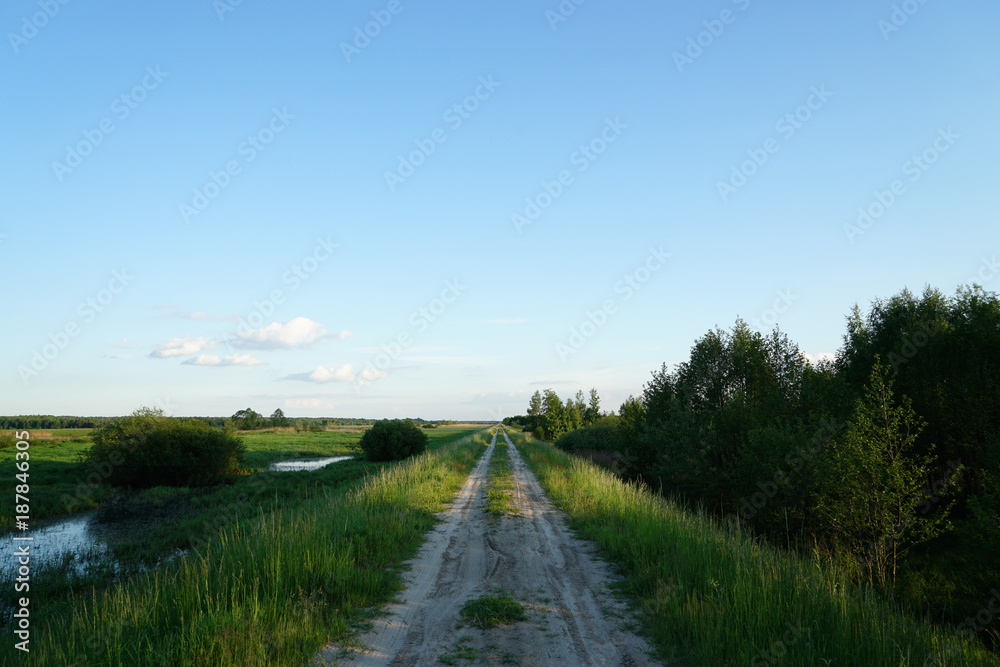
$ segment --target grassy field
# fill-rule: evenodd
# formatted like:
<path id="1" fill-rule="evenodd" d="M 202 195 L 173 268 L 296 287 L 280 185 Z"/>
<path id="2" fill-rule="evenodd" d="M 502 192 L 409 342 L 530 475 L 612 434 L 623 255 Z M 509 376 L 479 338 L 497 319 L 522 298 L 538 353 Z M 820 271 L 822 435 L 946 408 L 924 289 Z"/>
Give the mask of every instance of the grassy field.
<path id="1" fill-rule="evenodd" d="M 569 515 L 570 524 L 581 536 L 595 541 L 606 559 L 620 565 L 625 580 L 623 592 L 638 603 L 642 625 L 664 657 L 690 665 L 860 665 L 872 666 L 999 665 L 977 642 L 969 642 L 948 629 L 936 628 L 904 615 L 893 602 L 867 588 L 853 586 L 846 575 L 828 565 L 782 553 L 731 528 L 723 528 L 707 518 L 677 509 L 675 505 L 594 465 L 516 433 L 512 437 L 554 502 Z"/>
<path id="2" fill-rule="evenodd" d="M 33 521 L 94 508 L 105 502 L 112 492 L 107 485 L 92 485 L 87 482 L 88 471 L 80 462 L 81 457 L 91 446 L 90 429 L 58 429 L 30 431 L 30 468 L 29 477 L 31 517 Z M 0 449 L 0 469 L 10 471 L 13 478 L 16 449 L 12 446 Z M 0 525 L 9 526 L 13 524 L 14 508 L 13 503 L 1 503 L 0 508 Z M 69 504 L 64 498 L 74 498 Z M 4 436 L 14 432 L 3 431 Z"/>
<path id="3" fill-rule="evenodd" d="M 101 476 L 80 462 L 91 446 L 90 429 L 55 429 L 30 431 L 30 478 L 31 517 L 34 522 L 100 507 L 115 495 L 115 490 L 103 483 Z M 293 428 L 273 429 L 239 433 L 246 445 L 246 464 L 250 469 L 264 470 L 274 461 L 306 457 L 321 457 L 357 454 L 350 446 L 357 443 L 366 427 L 344 426 L 321 432 L 295 432 Z M 483 429 L 482 425 L 457 424 L 426 430 L 432 449 L 454 441 L 473 431 Z M 170 495 L 187 495 L 187 490 L 155 489 L 133 497 L 132 503 L 142 505 L 146 494 L 153 505 L 162 505 Z M 16 451 L 12 446 L 0 449 L 0 469 L 12 470 Z M 11 525 L 13 521 L 14 503 L 0 504 L 0 525 Z"/>
<path id="4" fill-rule="evenodd" d="M 316 485 L 284 498 L 280 504 L 249 513 L 212 534 L 194 553 L 100 590 L 81 590 L 57 599 L 35 595 L 32 610 L 33 625 L 32 662 L 37 665 L 305 665 L 322 645 L 333 639 L 349 640 L 352 624 L 363 618 L 368 607 L 386 602 L 400 588 L 399 564 L 414 553 L 433 522 L 433 515 L 454 495 L 483 451 L 483 435 L 471 436 L 468 430 L 444 433 L 434 442 L 451 441 L 422 456 L 382 468 L 363 479 L 336 487 Z M 12 665 L 12 642 L 6 642 L 0 650 Z M 308 473 L 281 473 L 283 477 Z"/>
<path id="5" fill-rule="evenodd" d="M 297 432 L 292 428 L 282 428 L 270 430 L 238 432 L 246 446 L 246 466 L 253 469 L 266 469 L 272 462 L 290 459 L 351 455 L 355 453 L 350 447 L 357 443 L 366 427 L 340 427 L 321 432 Z"/>

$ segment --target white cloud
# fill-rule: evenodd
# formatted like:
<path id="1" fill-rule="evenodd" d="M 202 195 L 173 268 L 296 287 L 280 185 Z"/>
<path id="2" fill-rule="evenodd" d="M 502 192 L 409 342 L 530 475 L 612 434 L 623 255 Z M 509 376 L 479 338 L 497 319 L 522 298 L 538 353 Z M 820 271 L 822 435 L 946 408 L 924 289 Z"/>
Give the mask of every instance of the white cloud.
<path id="1" fill-rule="evenodd" d="M 836 360 L 836 355 L 833 353 L 828 353 L 824 352 L 813 355 L 806 353 L 802 353 L 810 364 L 815 364 L 822 360 L 831 361 Z"/>
<path id="2" fill-rule="evenodd" d="M 305 373 L 289 374 L 285 379 L 305 381 L 317 383 L 345 382 L 358 384 L 384 378 L 388 376 L 386 372 L 368 368 L 364 369 L 359 373 L 355 375 L 351 364 L 346 364 L 338 368 L 333 367 L 327 368 L 321 365 L 311 372 Z"/>
<path id="3" fill-rule="evenodd" d="M 351 364 L 346 364 L 337 369 L 332 368 L 328 369 L 322 366 L 316 367 L 318 368 L 307 376 L 310 381 L 322 383 L 327 382 L 345 381 L 349 382 L 354 380 L 354 375 Z"/>
<path id="4" fill-rule="evenodd" d="M 285 323 L 275 322 L 263 327 L 247 330 L 240 330 L 237 337 L 233 338 L 233 343 L 236 347 L 259 349 L 271 349 L 305 347 L 324 340 L 341 339 L 349 337 L 352 333 L 346 330 L 338 332 L 329 333 L 324 326 L 306 317 L 297 317 Z"/>
<path id="5" fill-rule="evenodd" d="M 137 343 L 133 342 L 129 342 L 127 338 L 123 337 L 119 342 L 113 343 L 113 347 L 123 349 L 131 349 L 137 347 Z"/>
<path id="6" fill-rule="evenodd" d="M 222 358 L 216 355 L 211 355 L 203 354 L 182 363 L 188 365 L 211 366 L 252 366 L 265 363 L 253 357 L 251 353 L 239 354 L 228 355 Z"/>
<path id="7" fill-rule="evenodd" d="M 366 368 L 359 373 L 358 379 L 362 381 L 372 381 L 388 377 L 388 373 L 384 371 L 379 371 L 372 368 Z"/>
<path id="8" fill-rule="evenodd" d="M 157 345 L 153 352 L 149 356 L 156 358 L 167 358 L 177 356 L 185 356 L 199 353 L 212 348 L 216 346 L 216 341 L 205 337 L 193 338 L 190 333 L 182 338 L 180 337 L 171 338 Z"/>

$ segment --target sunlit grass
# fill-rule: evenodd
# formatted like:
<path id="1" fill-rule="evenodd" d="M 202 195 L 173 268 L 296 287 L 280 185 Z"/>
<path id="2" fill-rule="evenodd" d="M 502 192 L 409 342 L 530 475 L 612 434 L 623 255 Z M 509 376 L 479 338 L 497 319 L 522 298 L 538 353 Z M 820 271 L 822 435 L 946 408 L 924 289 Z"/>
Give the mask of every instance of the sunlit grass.
<path id="1" fill-rule="evenodd" d="M 400 587 L 399 563 L 413 555 L 443 504 L 451 499 L 482 452 L 482 438 L 470 438 L 399 464 L 384 467 L 345 489 L 319 489 L 298 501 L 290 498 L 282 507 L 245 517 L 223 529 L 194 554 L 100 591 L 83 591 L 69 603 L 47 605 L 43 599 L 33 609 L 32 663 L 36 665 L 306 665 L 321 646 L 332 640 L 348 640 L 351 623 L 364 616 L 363 609 L 386 602 Z M 11 660 L 11 641 L 2 649 Z"/>
<path id="2" fill-rule="evenodd" d="M 693 665 L 915 665 L 996 665 L 1000 663 L 978 645 L 964 640 L 949 630 L 933 627 L 903 614 L 893 601 L 869 588 L 852 585 L 847 576 L 830 565 L 782 553 L 732 527 L 721 527 L 705 516 L 683 510 L 639 486 L 624 482 L 611 473 L 541 442 L 525 442 L 525 436 L 514 434 L 518 447 L 554 502 L 569 515 L 570 524 L 581 536 L 595 541 L 606 558 L 620 565 L 625 579 L 623 591 L 639 604 L 643 625 L 663 655 Z"/>
<path id="3" fill-rule="evenodd" d="M 90 429 L 67 429 L 29 430 L 31 435 L 29 480 L 32 523 L 100 507 L 118 492 L 104 482 L 105 477 L 81 462 L 82 456 L 91 448 Z M 364 430 L 360 427 L 332 428 L 321 432 L 298 432 L 290 428 L 272 429 L 239 433 L 246 445 L 246 466 L 252 470 L 265 470 L 275 461 L 305 457 L 316 458 L 358 454 L 351 446 L 359 441 Z M 457 424 L 426 430 L 429 440 L 428 449 L 437 448 L 483 429 L 483 425 Z M 0 468 L 12 470 L 16 449 L 12 446 L 0 449 Z M 9 526 L 13 524 L 14 506 L 12 502 L 0 504 L 0 525 Z M 11 435 L 13 431 L 8 430 L 1 433 Z M 184 495 L 171 492 L 167 495 Z"/>

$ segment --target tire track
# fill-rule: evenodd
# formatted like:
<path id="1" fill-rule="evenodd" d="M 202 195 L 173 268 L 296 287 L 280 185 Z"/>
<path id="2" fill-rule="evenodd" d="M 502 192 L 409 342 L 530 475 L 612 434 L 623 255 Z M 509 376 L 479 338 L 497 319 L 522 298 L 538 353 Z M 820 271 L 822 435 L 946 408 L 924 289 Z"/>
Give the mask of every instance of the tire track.
<path id="1" fill-rule="evenodd" d="M 608 564 L 596 559 L 594 544 L 576 539 L 566 527 L 564 516 L 551 502 L 504 432 L 514 479 L 512 506 L 516 514 L 491 519 L 484 510 L 488 468 L 496 446 L 496 435 L 450 506 L 445 510 L 404 577 L 407 587 L 361 639 L 364 649 L 348 654 L 336 645 L 327 646 L 313 663 L 317 665 L 434 665 L 461 646 L 484 663 L 514 662 L 521 665 L 651 665 L 647 643 L 620 627 L 630 612 L 605 590 L 614 577 Z M 465 601 L 504 590 L 524 605 L 529 619 L 516 624 L 484 630 L 461 626 L 460 610 Z M 470 664 L 460 658 L 456 664 Z"/>

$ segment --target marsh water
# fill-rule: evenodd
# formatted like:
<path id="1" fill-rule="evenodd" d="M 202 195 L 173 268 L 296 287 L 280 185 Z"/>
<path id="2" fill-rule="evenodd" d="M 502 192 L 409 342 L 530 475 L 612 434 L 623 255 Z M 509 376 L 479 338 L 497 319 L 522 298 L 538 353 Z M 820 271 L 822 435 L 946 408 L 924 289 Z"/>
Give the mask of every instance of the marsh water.
<path id="1" fill-rule="evenodd" d="M 55 565 L 70 557 L 77 571 L 82 572 L 85 568 L 88 560 L 110 553 L 112 544 L 136 535 L 149 528 L 157 522 L 160 518 L 135 518 L 117 519 L 107 513 L 102 517 L 100 510 L 91 510 L 60 519 L 44 522 L 24 533 L 15 532 L 2 539 L 8 542 L 8 548 L 0 549 L 0 572 L 16 571 L 18 564 L 17 548 L 29 546 L 30 564 L 32 572 L 44 565 Z M 327 465 L 354 458 L 351 455 L 311 459 L 293 459 L 272 463 L 268 470 L 276 472 L 285 472 L 317 470 Z M 12 537 L 32 537 L 30 541 L 14 541 Z"/>
<path id="2" fill-rule="evenodd" d="M 86 569 L 88 562 L 111 553 L 114 543 L 139 534 L 153 525 L 157 519 L 133 519 L 119 520 L 102 518 L 100 510 L 91 510 L 60 519 L 43 522 L 25 533 L 17 532 L 8 536 L 10 547 L 0 551 L 0 572 L 16 570 L 19 564 L 17 550 L 28 545 L 31 573 L 37 572 L 42 566 L 55 566 L 67 561 L 70 572 L 74 569 L 81 575 Z M 32 539 L 13 541 L 12 537 L 29 537 Z"/>
<path id="3" fill-rule="evenodd" d="M 330 464 L 355 458 L 352 456 L 338 456 L 333 457 L 310 459 L 294 459 L 272 463 L 268 470 L 281 472 L 317 470 Z"/>

